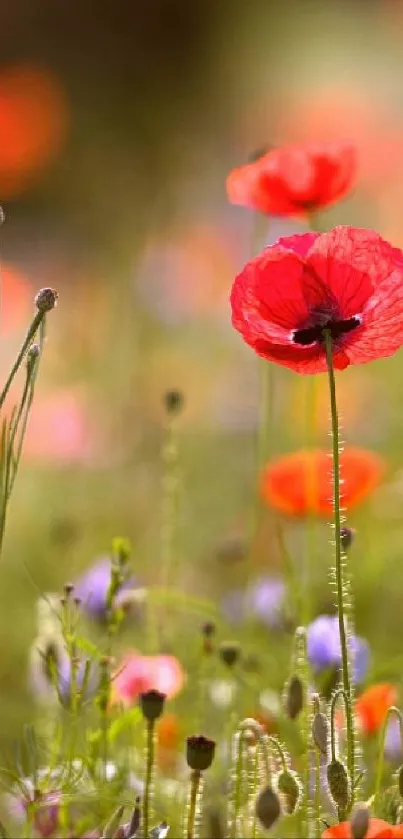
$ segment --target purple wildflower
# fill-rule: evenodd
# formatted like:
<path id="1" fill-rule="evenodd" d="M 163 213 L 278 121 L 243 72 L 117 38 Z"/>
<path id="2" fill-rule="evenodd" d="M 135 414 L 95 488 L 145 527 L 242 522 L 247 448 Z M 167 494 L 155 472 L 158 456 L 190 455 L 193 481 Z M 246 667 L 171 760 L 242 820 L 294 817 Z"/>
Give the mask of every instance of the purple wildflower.
<path id="1" fill-rule="evenodd" d="M 75 585 L 74 593 L 81 601 L 82 609 L 91 617 L 101 620 L 105 618 L 106 614 L 106 601 L 111 579 L 111 559 L 107 556 L 102 557 L 79 578 Z M 125 580 L 118 591 L 126 590 L 136 587 L 136 580 L 132 577 Z"/>
<path id="2" fill-rule="evenodd" d="M 329 615 L 321 615 L 309 625 L 307 633 L 308 658 L 313 668 L 318 671 L 341 666 L 341 655 L 338 617 Z M 369 667 L 370 653 L 368 644 L 366 640 L 354 635 L 351 640 L 351 647 L 353 662 L 353 676 L 355 683 L 363 682 Z"/>
<path id="3" fill-rule="evenodd" d="M 385 757 L 392 762 L 397 763 L 401 763 L 402 759 L 402 746 L 400 734 L 400 725 L 395 715 L 393 715 L 388 722 L 386 732 L 384 751 Z"/>
<path id="4" fill-rule="evenodd" d="M 279 577 L 264 576 L 254 581 L 245 591 L 241 589 L 234 589 L 225 596 L 222 602 L 222 609 L 224 616 L 229 622 L 234 624 L 241 623 L 249 618 L 255 619 L 272 629 L 277 627 L 281 624 L 285 592 L 285 585 Z"/>

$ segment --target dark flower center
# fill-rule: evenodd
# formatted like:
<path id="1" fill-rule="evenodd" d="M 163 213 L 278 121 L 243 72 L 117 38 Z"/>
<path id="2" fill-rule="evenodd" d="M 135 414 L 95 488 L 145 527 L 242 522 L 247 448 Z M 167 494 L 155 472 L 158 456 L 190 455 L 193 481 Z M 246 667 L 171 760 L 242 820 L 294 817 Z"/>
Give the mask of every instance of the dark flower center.
<path id="1" fill-rule="evenodd" d="M 350 318 L 338 320 L 334 319 L 329 319 L 308 327 L 300 329 L 294 331 L 293 336 L 293 342 L 302 346 L 307 346 L 317 342 L 323 343 L 324 339 L 324 330 L 328 330 L 334 342 L 343 335 L 351 331 L 360 325 L 361 321 L 360 316 L 354 316 Z"/>

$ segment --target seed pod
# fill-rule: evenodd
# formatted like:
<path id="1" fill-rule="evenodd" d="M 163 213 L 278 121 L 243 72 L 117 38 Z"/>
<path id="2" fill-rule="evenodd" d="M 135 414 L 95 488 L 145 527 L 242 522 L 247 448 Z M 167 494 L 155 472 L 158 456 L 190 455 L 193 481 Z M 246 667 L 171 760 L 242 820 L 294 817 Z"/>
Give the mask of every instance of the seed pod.
<path id="1" fill-rule="evenodd" d="M 215 752 L 216 743 L 212 740 L 203 736 L 192 736 L 187 738 L 187 748 L 186 757 L 189 768 L 198 771 L 204 771 L 210 767 L 213 761 Z"/>
<path id="2" fill-rule="evenodd" d="M 161 716 L 163 712 L 166 695 L 156 690 L 150 690 L 140 694 L 140 705 L 143 715 L 149 722 L 153 722 Z"/>
<path id="3" fill-rule="evenodd" d="M 299 779 L 295 772 L 285 769 L 279 775 L 277 784 L 278 790 L 282 796 L 282 801 L 284 809 L 287 815 L 292 815 L 298 808 L 301 792 L 301 787 Z"/>
<path id="4" fill-rule="evenodd" d="M 299 715 L 303 707 L 303 685 L 301 680 L 298 675 L 293 675 L 286 686 L 285 697 L 285 710 L 289 718 L 293 720 Z"/>
<path id="5" fill-rule="evenodd" d="M 58 297 L 58 295 L 56 291 L 50 288 L 43 288 L 39 290 L 35 297 L 35 304 L 38 310 L 45 313 L 53 309 L 56 304 Z"/>
<path id="6" fill-rule="evenodd" d="M 312 736 L 314 743 L 323 755 L 327 757 L 328 748 L 329 726 L 328 720 L 324 713 L 318 711 L 314 717 L 312 727 Z"/>
<path id="7" fill-rule="evenodd" d="M 349 781 L 346 769 L 343 763 L 336 759 L 330 762 L 327 767 L 327 779 L 330 793 L 336 805 L 342 809 L 346 809 L 349 799 Z"/>
<path id="8" fill-rule="evenodd" d="M 269 830 L 279 818 L 281 811 L 279 799 L 277 795 L 270 786 L 267 786 L 261 790 L 256 801 L 256 815 L 265 830 Z"/>
<path id="9" fill-rule="evenodd" d="M 352 839 L 365 839 L 369 827 L 370 813 L 368 807 L 363 803 L 358 803 L 355 807 L 350 818 L 350 826 Z"/>
<path id="10" fill-rule="evenodd" d="M 228 667 L 233 667 L 239 660 L 241 653 L 240 645 L 236 642 L 222 642 L 219 649 L 219 653 L 222 660 Z"/>

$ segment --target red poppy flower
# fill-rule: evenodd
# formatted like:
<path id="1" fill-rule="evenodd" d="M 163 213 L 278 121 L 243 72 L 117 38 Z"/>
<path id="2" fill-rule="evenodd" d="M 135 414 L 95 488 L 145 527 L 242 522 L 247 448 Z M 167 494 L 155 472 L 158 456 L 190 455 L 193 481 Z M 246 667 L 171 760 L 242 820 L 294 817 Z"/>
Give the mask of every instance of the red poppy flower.
<path id="1" fill-rule="evenodd" d="M 376 733 L 381 727 L 384 721 L 387 712 L 390 707 L 396 704 L 397 700 L 397 691 L 394 685 L 387 683 L 380 683 L 371 686 L 360 695 L 356 702 L 355 710 L 360 728 L 364 733 L 368 735 Z"/>
<path id="2" fill-rule="evenodd" d="M 325 450 L 298 450 L 298 451 L 279 457 L 267 465 L 262 474 L 261 483 L 261 493 L 265 501 L 281 512 L 293 516 L 303 516 L 311 514 L 327 516 L 332 515 L 332 476 L 331 459 Z M 352 447 L 348 447 L 340 452 L 341 503 L 344 508 L 349 510 L 365 499 L 378 485 L 385 470 L 385 464 L 380 456 L 370 451 Z"/>
<path id="3" fill-rule="evenodd" d="M 16 66 L 5 67 L 0 74 L 0 194 L 2 199 L 18 194 L 24 188 L 30 185 L 32 177 L 43 169 L 60 150 L 67 131 L 68 109 L 64 94 L 56 78 L 46 69 L 42 69 L 32 66 Z"/>
<path id="4" fill-rule="evenodd" d="M 324 234 L 308 233 L 282 238 L 249 262 L 235 279 L 231 293 L 232 323 L 258 355 L 302 373 L 317 373 L 327 370 L 323 331 L 327 329 L 332 335 L 334 366 L 342 370 L 352 363 L 362 363 L 391 355 L 403 344 L 403 253 L 389 244 L 373 231 L 340 225 Z"/>
<path id="5" fill-rule="evenodd" d="M 233 170 L 227 178 L 227 194 L 231 203 L 243 205 L 264 213 L 286 216 L 303 216 L 333 204 L 346 196 L 354 184 L 356 176 L 356 154 L 353 146 L 343 143 L 331 143 L 313 144 L 298 146 L 290 146 L 273 149 L 256 160 Z"/>
<path id="6" fill-rule="evenodd" d="M 370 818 L 367 832 L 365 835 L 367 839 L 400 839 L 403 835 L 403 824 L 392 825 L 378 818 Z M 352 839 L 352 835 L 350 822 L 344 822 L 331 826 L 322 833 L 321 839 Z"/>

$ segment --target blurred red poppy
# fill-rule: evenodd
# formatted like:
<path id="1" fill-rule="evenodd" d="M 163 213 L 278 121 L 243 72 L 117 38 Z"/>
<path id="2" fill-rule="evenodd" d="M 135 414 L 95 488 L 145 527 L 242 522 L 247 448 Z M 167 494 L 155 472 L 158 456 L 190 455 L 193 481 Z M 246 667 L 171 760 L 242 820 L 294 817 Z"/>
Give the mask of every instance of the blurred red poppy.
<path id="1" fill-rule="evenodd" d="M 375 198 L 388 181 L 396 180 L 395 174 L 403 155 L 403 137 L 401 123 L 391 100 L 367 81 L 358 85 L 349 78 L 348 81 L 324 82 L 314 88 L 310 84 L 306 90 L 300 89 L 296 97 L 290 89 L 290 96 L 285 99 L 283 92 L 280 100 L 270 102 L 271 114 L 275 113 L 274 121 L 276 135 L 302 144 L 311 143 L 345 142 L 346 136 L 355 147 L 359 161 L 360 188 L 369 189 Z M 258 103 L 258 109 L 247 113 L 247 132 L 259 125 L 259 136 L 268 136 L 273 130 L 273 117 L 268 118 L 267 98 Z M 248 133 L 245 139 L 249 144 L 256 139 Z"/>
<path id="2" fill-rule="evenodd" d="M 281 238 L 248 263 L 234 280 L 231 296 L 232 324 L 258 355 L 304 374 L 318 373 L 327 369 L 324 335 L 325 328 L 332 337 L 334 366 L 342 370 L 352 363 L 361 363 L 392 355 L 403 343 L 403 253 L 389 244 L 373 231 L 340 225 L 324 234 L 308 233 Z"/>
<path id="3" fill-rule="evenodd" d="M 167 773 L 174 773 L 178 760 L 178 754 L 179 748 L 183 739 L 180 723 L 177 715 L 170 713 L 165 714 L 157 721 L 157 762 L 160 769 Z"/>
<path id="4" fill-rule="evenodd" d="M 179 661 L 173 656 L 167 655 L 145 656 L 135 650 L 127 653 L 117 670 L 112 682 L 113 702 L 121 702 L 127 706 L 132 705 L 138 698 L 140 693 L 153 689 L 163 693 L 169 698 L 173 697 L 182 689 L 185 679 L 185 674 Z"/>
<path id="5" fill-rule="evenodd" d="M 94 429 L 91 425 L 85 400 L 80 390 L 66 388 L 46 394 L 38 394 L 33 404 L 28 423 L 24 446 L 24 452 L 26 457 L 31 459 L 64 463 L 89 461 L 97 456 L 98 442 L 95 438 Z"/>
<path id="6" fill-rule="evenodd" d="M 392 825 L 380 819 L 374 818 L 370 818 L 368 829 L 365 835 L 365 839 L 401 839 L 403 836 L 403 824 Z M 321 839 L 352 839 L 351 822 L 343 822 L 332 826 L 322 833 Z"/>
<path id="7" fill-rule="evenodd" d="M 394 685 L 387 683 L 380 683 L 371 686 L 360 695 L 356 701 L 355 711 L 361 731 L 367 735 L 376 733 L 381 727 L 384 721 L 388 709 L 397 702 L 397 691 Z"/>
<path id="8" fill-rule="evenodd" d="M 333 510 L 332 499 L 332 465 L 330 456 L 326 451 L 303 449 L 280 457 L 268 464 L 261 475 L 261 493 L 264 500 L 279 511 L 288 515 L 301 517 L 312 514 L 327 516 L 331 515 Z M 344 508 L 349 510 L 368 497 L 380 482 L 385 470 L 385 464 L 381 457 L 373 452 L 362 449 L 350 447 L 340 451 L 341 503 Z"/>
<path id="9" fill-rule="evenodd" d="M 242 205 L 264 213 L 285 216 L 305 216 L 335 203 L 346 196 L 355 184 L 357 166 L 354 146 L 344 143 L 313 144 L 276 148 L 263 155 L 256 160 L 231 171 L 227 179 L 227 194 L 231 203 Z"/>
<path id="10" fill-rule="evenodd" d="M 0 200 L 13 196 L 30 184 L 32 177 L 48 163 L 59 151 L 66 133 L 68 114 L 67 105 L 64 94 L 57 80 L 49 70 L 28 66 L 13 66 L 3 69 L 0 74 Z"/>

